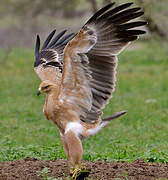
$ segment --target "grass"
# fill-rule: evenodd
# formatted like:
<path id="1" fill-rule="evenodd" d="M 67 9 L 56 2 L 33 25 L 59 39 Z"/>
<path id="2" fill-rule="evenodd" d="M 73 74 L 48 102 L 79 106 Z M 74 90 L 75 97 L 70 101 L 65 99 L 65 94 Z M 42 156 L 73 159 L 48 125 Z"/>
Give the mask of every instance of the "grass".
<path id="1" fill-rule="evenodd" d="M 167 81 L 168 73 L 168 55 L 163 45 L 155 42 L 145 42 L 134 44 L 120 55 L 118 69 L 116 90 L 109 104 L 104 111 L 104 117 L 117 111 L 126 110 L 129 112 L 123 117 L 115 120 L 105 129 L 95 136 L 88 139 L 84 140 L 83 144 L 84 148 L 84 154 L 83 159 L 93 161 L 106 159 L 109 161 L 132 161 L 139 158 L 149 162 L 168 162 L 168 137 L 167 133 L 168 127 L 168 85 Z M 0 53 L 0 161 L 11 161 L 22 158 L 29 157 L 33 157 L 39 159 L 49 159 L 53 160 L 59 158 L 65 159 L 63 148 L 61 142 L 59 133 L 55 125 L 45 119 L 42 110 L 45 97 L 43 96 L 37 97 L 36 94 L 40 81 L 34 72 L 32 67 L 34 58 L 32 50 L 21 48 L 13 48 L 8 57 L 6 56 L 7 50 L 1 49 Z"/>

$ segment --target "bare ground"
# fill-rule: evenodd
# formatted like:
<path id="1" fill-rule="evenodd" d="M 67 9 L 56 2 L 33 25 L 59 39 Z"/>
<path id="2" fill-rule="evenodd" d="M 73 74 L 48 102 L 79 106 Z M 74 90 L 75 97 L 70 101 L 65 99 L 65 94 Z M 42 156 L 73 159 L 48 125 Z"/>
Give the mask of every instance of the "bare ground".
<path id="1" fill-rule="evenodd" d="M 127 179 L 152 180 L 162 178 L 168 178 L 168 163 L 145 163 L 145 162 L 141 160 L 137 160 L 131 163 L 125 162 L 112 162 L 100 161 L 94 162 L 84 161 L 86 168 L 90 171 L 89 175 L 89 179 L 107 180 L 119 178 L 120 179 Z M 15 179 L 24 180 L 38 180 L 45 179 L 44 174 L 41 176 L 39 176 L 39 172 L 42 172 L 43 169 L 46 168 L 48 169 L 48 173 L 45 175 L 48 177 L 58 178 L 63 177 L 61 178 L 65 179 L 69 177 L 69 173 L 66 161 L 65 160 L 45 161 L 35 160 L 37 159 L 26 158 L 28 159 L 21 159 L 16 161 L 8 162 L 0 162 L 0 180 L 17 180 Z"/>

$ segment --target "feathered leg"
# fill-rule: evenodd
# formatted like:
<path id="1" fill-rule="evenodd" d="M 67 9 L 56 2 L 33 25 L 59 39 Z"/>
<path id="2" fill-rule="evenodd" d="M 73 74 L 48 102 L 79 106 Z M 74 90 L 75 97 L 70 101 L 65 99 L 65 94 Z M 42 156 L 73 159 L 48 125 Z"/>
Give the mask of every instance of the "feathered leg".
<path id="1" fill-rule="evenodd" d="M 62 139 L 62 143 L 64 148 L 64 152 L 65 152 L 67 158 L 68 164 L 70 167 L 69 161 L 70 163 L 70 158 L 68 146 L 65 140 L 65 137 L 63 136 L 60 138 Z"/>
<path id="2" fill-rule="evenodd" d="M 63 142 L 66 154 L 67 154 L 67 157 L 68 163 L 71 169 L 70 170 L 70 171 L 74 177 L 75 177 L 82 168 L 82 166 L 80 162 L 80 161 L 82 157 L 83 151 L 82 144 L 80 139 L 74 132 L 70 130 L 71 131 L 66 132 L 63 139 Z"/>

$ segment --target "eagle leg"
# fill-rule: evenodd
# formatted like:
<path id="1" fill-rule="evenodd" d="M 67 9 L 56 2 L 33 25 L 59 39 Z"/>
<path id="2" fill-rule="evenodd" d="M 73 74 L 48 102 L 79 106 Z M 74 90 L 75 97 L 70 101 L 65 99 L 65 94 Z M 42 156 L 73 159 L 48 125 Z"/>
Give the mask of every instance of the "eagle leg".
<path id="1" fill-rule="evenodd" d="M 62 139 L 62 140 L 64 147 L 65 152 L 67 156 L 68 166 L 69 164 L 70 170 L 71 175 L 72 173 L 72 178 L 76 177 L 78 173 L 82 170 L 83 166 L 80 161 L 81 161 L 82 156 L 83 154 L 83 150 L 81 141 L 79 137 L 71 130 L 69 130 L 69 131 L 65 133 L 63 138 Z"/>
<path id="2" fill-rule="evenodd" d="M 63 135 L 61 138 L 64 149 L 64 151 L 66 155 L 68 163 L 70 162 L 70 157 L 68 148 L 68 144 L 66 143 L 65 138 Z M 68 164 L 69 166 L 71 165 L 69 164 Z"/>

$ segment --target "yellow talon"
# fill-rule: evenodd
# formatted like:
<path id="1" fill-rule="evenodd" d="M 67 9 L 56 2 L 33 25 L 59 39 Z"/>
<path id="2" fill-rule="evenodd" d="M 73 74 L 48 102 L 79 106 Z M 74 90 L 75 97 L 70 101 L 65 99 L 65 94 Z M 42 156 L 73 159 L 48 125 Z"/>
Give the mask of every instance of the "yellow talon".
<path id="1" fill-rule="evenodd" d="M 75 168 L 71 168 L 70 170 L 70 174 L 72 174 L 72 179 L 76 179 L 80 174 L 80 173 L 84 167 L 83 164 L 77 164 L 79 165 L 75 165 Z"/>

